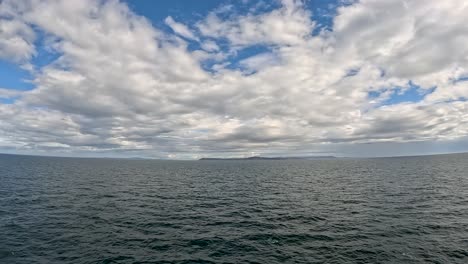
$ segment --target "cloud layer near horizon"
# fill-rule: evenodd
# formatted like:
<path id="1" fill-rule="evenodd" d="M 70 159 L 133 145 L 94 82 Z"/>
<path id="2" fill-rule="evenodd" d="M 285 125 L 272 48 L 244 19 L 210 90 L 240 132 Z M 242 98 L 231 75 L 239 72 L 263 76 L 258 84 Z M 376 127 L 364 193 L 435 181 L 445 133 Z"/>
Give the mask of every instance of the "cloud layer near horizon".
<path id="1" fill-rule="evenodd" d="M 188 25 L 169 16 L 163 21 L 172 31 L 159 30 L 147 19 L 132 12 L 125 3 L 117 1 L 5 1 L 0 2 L 0 58 L 17 64 L 32 73 L 34 89 L 21 92 L 9 89 L 0 89 L 0 98 L 15 98 L 14 104 L 0 104 L 0 149 L 32 153 L 111 153 L 123 155 L 180 158 L 218 155 L 233 156 L 256 154 L 276 155 L 323 152 L 340 154 L 340 149 L 365 144 L 396 144 L 422 142 L 465 142 L 468 134 L 468 50 L 468 4 L 464 1 L 397 1 L 365 0 L 336 8 L 331 27 L 322 27 L 312 19 L 313 13 L 300 1 L 283 1 L 280 7 L 263 12 L 227 13 L 228 7 L 214 10 L 195 24 Z M 54 58 L 41 65 L 31 63 L 39 52 L 48 52 Z M 417 100 L 396 100 L 408 92 L 415 92 Z M 239 53 L 260 47 L 262 51 L 239 58 Z"/>

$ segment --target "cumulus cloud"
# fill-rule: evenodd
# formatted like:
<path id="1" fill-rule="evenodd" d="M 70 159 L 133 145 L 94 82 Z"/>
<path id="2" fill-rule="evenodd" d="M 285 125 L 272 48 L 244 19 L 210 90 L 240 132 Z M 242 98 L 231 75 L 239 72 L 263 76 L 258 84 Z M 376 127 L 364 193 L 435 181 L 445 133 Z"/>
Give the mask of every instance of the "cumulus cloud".
<path id="1" fill-rule="evenodd" d="M 124 3 L 117 1 L 20 1 L 5 0 L 0 2 L 0 57 L 22 65 L 29 63 L 36 53 L 37 45 L 47 45 L 46 49 L 58 57 L 33 72 L 34 90 L 19 93 L 0 88 L 0 98 L 19 98 L 12 104 L 0 104 L 0 148 L 31 153 L 44 151 L 69 154 L 78 153 L 98 153 L 163 157 L 190 158 L 213 155 L 239 156 L 251 153 L 281 155 L 319 152 L 352 154 L 349 145 L 357 148 L 370 144 L 414 144 L 418 142 L 444 142 L 465 141 L 468 135 L 468 90 L 467 83 L 468 37 L 466 12 L 468 7 L 463 1 L 387 1 L 365 0 L 337 8 L 332 28 L 313 33 L 317 23 L 312 18 L 312 11 L 301 1 L 283 1 L 279 7 L 265 12 L 250 12 L 223 17 L 218 9 L 203 17 L 192 29 L 168 16 L 164 22 L 174 31 L 169 33 L 155 27 L 145 18 L 137 15 Z M 420 100 L 389 104 L 388 99 L 411 89 L 419 89 L 422 95 Z M 49 40 L 46 44 L 37 42 L 38 31 Z M 189 47 L 189 40 L 198 41 L 200 49 Z"/>

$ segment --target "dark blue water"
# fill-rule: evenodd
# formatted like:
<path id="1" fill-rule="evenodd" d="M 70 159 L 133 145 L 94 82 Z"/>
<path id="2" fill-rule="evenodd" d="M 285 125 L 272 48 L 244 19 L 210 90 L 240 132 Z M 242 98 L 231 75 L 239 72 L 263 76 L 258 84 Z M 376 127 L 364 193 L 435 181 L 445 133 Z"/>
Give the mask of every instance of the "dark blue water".
<path id="1" fill-rule="evenodd" d="M 49 158 L 0 155 L 0 263 L 468 263 L 468 154 L 438 156 L 350 160 L 290 161 L 167 161 Z"/>

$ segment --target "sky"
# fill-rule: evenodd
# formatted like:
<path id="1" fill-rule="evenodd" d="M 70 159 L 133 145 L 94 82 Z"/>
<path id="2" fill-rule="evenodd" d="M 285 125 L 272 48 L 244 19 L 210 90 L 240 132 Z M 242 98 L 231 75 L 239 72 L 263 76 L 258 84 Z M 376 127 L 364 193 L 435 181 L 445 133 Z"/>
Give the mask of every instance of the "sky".
<path id="1" fill-rule="evenodd" d="M 169 159 L 196 159 L 204 157 L 291 156 L 316 156 L 329 155 L 352 157 L 394 156 L 462 152 L 468 150 L 468 2 L 461 0 L 438 1 L 386 0 L 232 1 L 68 0 L 0 0 L 0 153 L 95 157 L 139 157 Z"/>

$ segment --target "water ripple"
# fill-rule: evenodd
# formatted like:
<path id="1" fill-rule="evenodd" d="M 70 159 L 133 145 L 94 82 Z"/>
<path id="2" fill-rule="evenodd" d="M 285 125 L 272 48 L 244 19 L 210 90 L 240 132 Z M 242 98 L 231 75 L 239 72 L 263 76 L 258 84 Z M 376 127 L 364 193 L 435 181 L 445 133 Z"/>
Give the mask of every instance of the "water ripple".
<path id="1" fill-rule="evenodd" d="M 468 166 L 466 154 L 426 157 L 306 161 L 180 161 L 134 161 L 126 160 L 47 158 L 0 155 L 0 263 L 468 263 Z"/>

